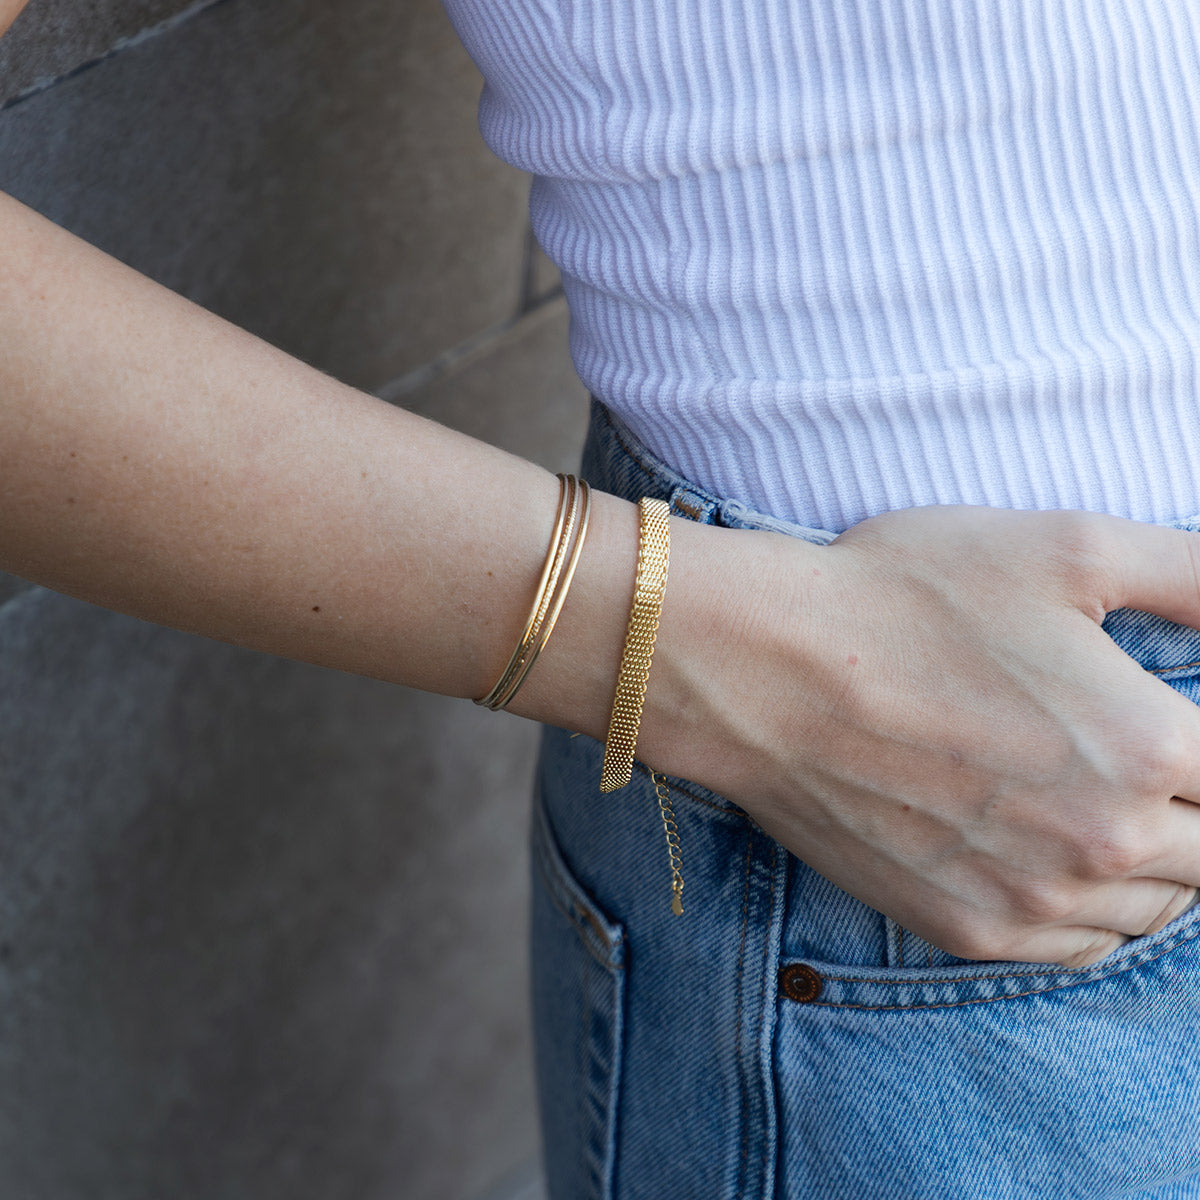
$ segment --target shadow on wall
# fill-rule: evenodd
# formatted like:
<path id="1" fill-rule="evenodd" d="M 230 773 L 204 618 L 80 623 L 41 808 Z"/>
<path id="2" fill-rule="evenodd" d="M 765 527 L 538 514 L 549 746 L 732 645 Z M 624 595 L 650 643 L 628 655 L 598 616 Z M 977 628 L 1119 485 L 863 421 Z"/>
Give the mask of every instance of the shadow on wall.
<path id="1" fill-rule="evenodd" d="M 97 1200 L 183 1197 L 470 1199 L 531 1196 L 538 1186 L 526 1009 L 524 824 L 536 731 L 514 718 L 177 634 L 39 590 L 0 589 L 0 1061 L 0 1196 Z M 185 4 L 140 0 L 85 6 L 34 0 L 0 51 L 0 188 L 172 287 L 353 384 L 403 394 L 405 404 L 564 469 L 573 463 L 584 417 L 583 394 L 566 358 L 562 301 L 519 307 L 530 295 L 524 178 L 490 158 L 474 130 L 478 79 L 434 0 Z M 535 259 L 539 295 L 555 285 Z"/>

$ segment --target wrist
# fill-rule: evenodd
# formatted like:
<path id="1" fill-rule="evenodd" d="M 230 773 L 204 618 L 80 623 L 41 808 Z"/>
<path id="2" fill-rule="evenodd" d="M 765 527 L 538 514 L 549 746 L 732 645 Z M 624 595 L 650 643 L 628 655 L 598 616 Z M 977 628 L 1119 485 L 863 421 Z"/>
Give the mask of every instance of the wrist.
<path id="1" fill-rule="evenodd" d="M 742 791 L 738 782 L 758 772 L 764 756 L 779 752 L 778 731 L 789 719 L 778 710 L 784 693 L 793 705 L 808 691 L 803 680 L 818 668 L 821 656 L 820 622 L 813 585 L 819 577 L 821 548 L 769 532 L 726 529 L 673 520 L 671 571 L 643 718 L 637 758 L 668 774 L 682 776 L 726 794 Z"/>

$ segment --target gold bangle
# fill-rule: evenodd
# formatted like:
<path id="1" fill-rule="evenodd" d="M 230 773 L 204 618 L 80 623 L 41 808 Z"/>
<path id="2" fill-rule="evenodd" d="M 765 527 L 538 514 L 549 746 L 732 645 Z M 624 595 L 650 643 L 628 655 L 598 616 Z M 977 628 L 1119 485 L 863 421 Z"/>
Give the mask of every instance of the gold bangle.
<path id="1" fill-rule="evenodd" d="M 629 783 L 655 643 L 664 599 L 669 560 L 669 505 L 663 500 L 646 497 L 639 502 L 640 532 L 635 588 L 605 748 L 600 788 L 601 792 L 615 791 Z"/>
<path id="2" fill-rule="evenodd" d="M 559 474 L 560 488 L 559 504 L 549 550 L 537 587 L 533 605 L 517 645 L 498 681 L 488 694 L 475 702 L 494 711 L 505 707 L 517 693 L 549 639 L 563 606 L 577 566 L 588 526 L 590 511 L 590 490 L 586 482 L 572 475 Z"/>
<path id="3" fill-rule="evenodd" d="M 493 705 L 494 709 L 504 708 L 517 693 L 549 640 L 563 607 L 578 564 L 590 518 L 590 490 L 586 482 L 572 476 L 567 478 L 578 489 L 569 502 L 569 517 L 556 560 L 550 583 L 543 595 L 533 630 L 509 684 L 501 690 Z"/>

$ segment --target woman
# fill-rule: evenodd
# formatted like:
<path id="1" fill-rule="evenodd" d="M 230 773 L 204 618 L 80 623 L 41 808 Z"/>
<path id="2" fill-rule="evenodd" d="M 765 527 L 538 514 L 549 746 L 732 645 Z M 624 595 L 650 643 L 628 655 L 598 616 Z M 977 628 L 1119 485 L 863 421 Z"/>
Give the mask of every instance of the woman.
<path id="1" fill-rule="evenodd" d="M 983 14 L 909 1 L 746 6 L 708 0 L 674 13 L 649 0 L 605 4 L 454 1 L 449 11 L 485 73 L 484 132 L 505 156 L 534 172 L 537 231 L 565 274 L 580 372 L 599 397 L 585 468 L 595 485 L 586 536 L 562 537 L 559 483 L 541 470 L 346 389 L 149 283 L 7 199 L 0 201 L 0 467 L 6 502 L 0 549 L 3 568 L 111 607 L 257 648 L 478 700 L 496 691 L 513 711 L 589 737 L 550 734 L 543 765 L 535 913 L 542 1082 L 551 1188 L 560 1196 L 1200 1194 L 1200 1149 L 1189 1127 L 1200 1075 L 1187 1035 L 1198 1002 L 1200 719 L 1186 692 L 1199 636 L 1200 601 L 1192 533 L 1163 527 L 1200 511 L 1193 349 L 1200 343 L 1189 275 L 1200 191 L 1193 4 L 1064 1 L 1049 15 L 1030 0 Z M 612 796 L 597 787 L 626 641 L 640 529 L 638 499 L 668 502 L 669 564 L 644 702 L 631 700 L 640 770 Z M 528 666 L 530 609 L 555 546 L 580 554 L 556 627 L 516 693 L 506 663 Z"/>

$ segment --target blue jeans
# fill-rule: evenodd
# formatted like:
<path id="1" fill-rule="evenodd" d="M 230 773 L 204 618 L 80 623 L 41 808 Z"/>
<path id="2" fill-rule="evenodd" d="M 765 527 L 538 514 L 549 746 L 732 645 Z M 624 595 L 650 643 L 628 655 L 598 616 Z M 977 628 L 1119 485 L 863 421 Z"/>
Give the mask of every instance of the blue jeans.
<path id="1" fill-rule="evenodd" d="M 965 962 L 944 953 L 838 889 L 764 834 L 745 813 L 722 797 L 681 779 L 669 782 L 682 845 L 686 915 L 672 916 L 670 864 L 653 784 L 639 763 L 631 786 L 611 795 L 598 794 L 602 747 L 591 739 L 550 729 L 545 738 L 534 827 L 534 999 L 547 1174 L 554 1200 L 725 1200 L 731 1198 L 948 1200 L 952 1198 L 1200 1197 L 1200 905 L 1155 935 L 1135 940 L 1100 964 L 1077 971 L 1035 964 Z M 594 485 L 627 497 L 662 496 L 678 515 L 725 526 L 774 529 L 825 544 L 833 535 L 788 525 L 694 488 L 656 460 L 597 405 L 583 470 Z M 1104 623 L 1112 638 L 1149 670 L 1200 703 L 1200 633 L 1146 614 L 1122 609 Z"/>

